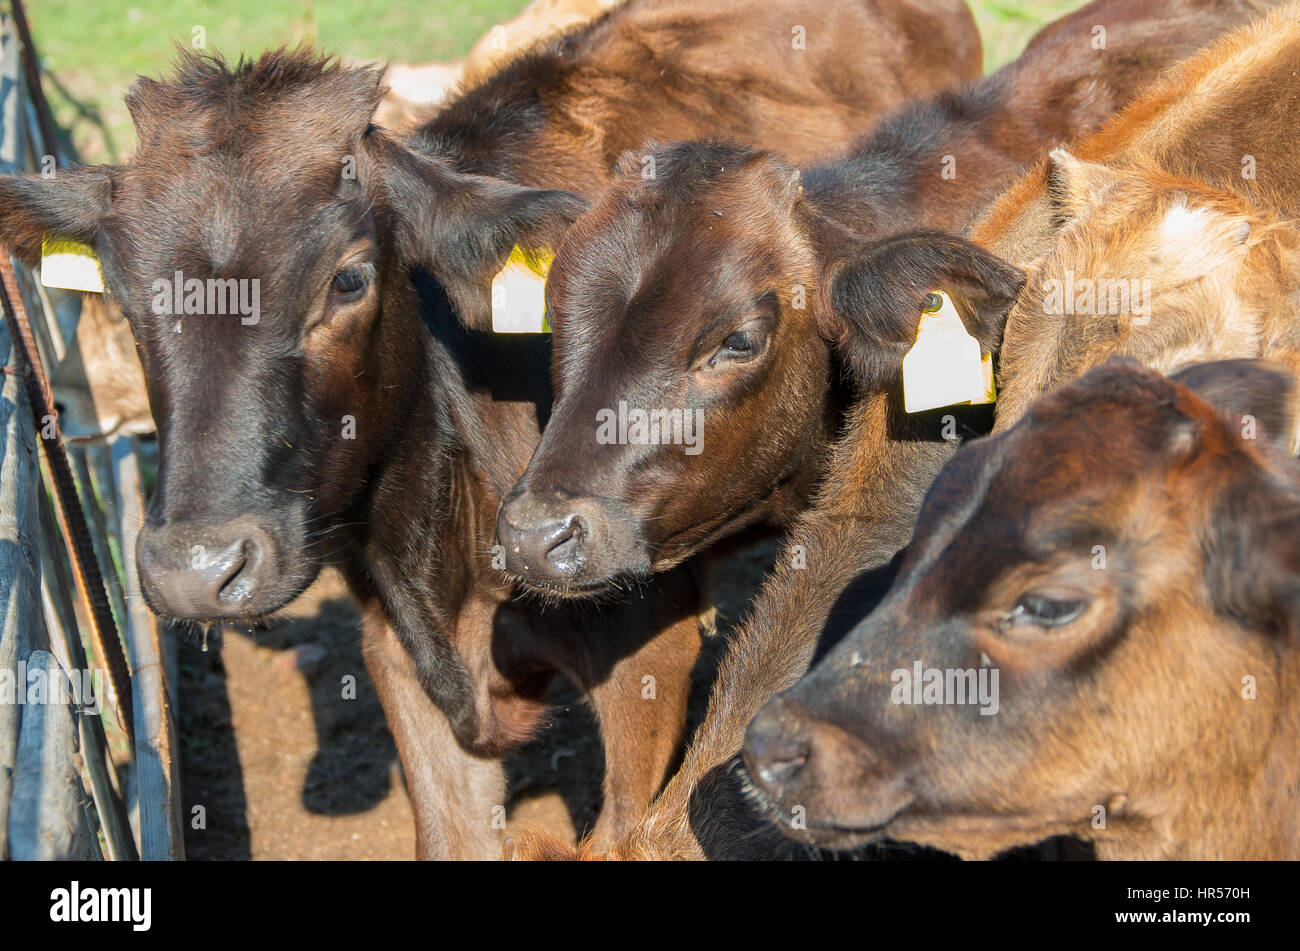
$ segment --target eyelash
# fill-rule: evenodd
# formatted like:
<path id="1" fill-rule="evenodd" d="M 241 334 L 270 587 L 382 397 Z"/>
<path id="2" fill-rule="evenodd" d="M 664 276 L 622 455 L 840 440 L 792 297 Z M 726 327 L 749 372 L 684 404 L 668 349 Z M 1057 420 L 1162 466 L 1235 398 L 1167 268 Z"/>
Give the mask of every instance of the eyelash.
<path id="1" fill-rule="evenodd" d="M 1021 620 L 1044 627 L 1063 627 L 1078 619 L 1086 609 L 1088 603 L 1082 599 L 1063 600 L 1059 601 L 1035 595 L 1024 595 L 1018 602 L 1013 610 L 999 619 L 998 626 L 1001 631 L 1007 630 Z M 1039 610 L 1030 611 L 1031 606 Z"/>
<path id="2" fill-rule="evenodd" d="M 758 333 L 751 331 L 735 331 L 728 336 L 710 359 L 708 366 L 713 367 L 721 360 L 725 361 L 746 362 L 757 356 L 762 344 L 762 338 Z"/>
<path id="3" fill-rule="evenodd" d="M 351 265 L 341 269 L 333 276 L 331 284 L 331 293 L 335 299 L 349 302 L 360 298 L 374 281 L 376 272 L 375 265 L 369 261 L 363 264 Z M 338 287 L 340 278 L 346 276 L 353 278 L 357 285 L 343 290 Z"/>

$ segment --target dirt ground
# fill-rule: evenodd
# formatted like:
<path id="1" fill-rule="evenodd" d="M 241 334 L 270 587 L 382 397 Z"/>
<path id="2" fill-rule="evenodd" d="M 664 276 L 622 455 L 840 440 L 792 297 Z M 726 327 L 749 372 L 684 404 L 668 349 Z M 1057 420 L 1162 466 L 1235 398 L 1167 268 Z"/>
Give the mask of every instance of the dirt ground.
<path id="1" fill-rule="evenodd" d="M 414 855 L 414 824 L 395 749 L 361 658 L 357 613 L 338 574 L 328 571 L 271 626 L 250 631 L 227 628 L 209 635 L 206 653 L 197 631 L 174 631 L 180 673 L 177 694 L 182 755 L 183 814 L 190 818 L 196 805 L 204 806 L 205 829 L 186 828 L 186 848 L 189 859 L 406 859 Z M 562 680 L 551 690 L 554 713 L 550 727 L 509 759 L 508 831 L 523 821 L 570 838 L 593 822 L 599 807 L 603 757 L 595 724 L 581 698 Z M 743 550 L 717 573 L 712 586 L 719 610 L 719 633 L 704 639 L 704 659 L 697 669 L 691 706 L 692 725 L 703 712 L 716 658 L 776 551 L 776 543 L 764 540 Z M 342 700 L 343 677 L 356 676 L 356 699 Z"/>

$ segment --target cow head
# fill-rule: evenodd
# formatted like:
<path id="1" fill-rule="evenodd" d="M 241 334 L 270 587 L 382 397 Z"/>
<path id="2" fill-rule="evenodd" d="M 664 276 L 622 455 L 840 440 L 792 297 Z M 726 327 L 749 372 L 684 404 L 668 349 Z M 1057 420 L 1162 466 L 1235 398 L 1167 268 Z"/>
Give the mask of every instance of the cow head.
<path id="1" fill-rule="evenodd" d="M 1300 635 L 1300 484 L 1294 461 L 1270 442 L 1288 445 L 1296 416 L 1294 379 L 1278 365 L 1237 360 L 1191 368 L 1180 384 L 1129 361 L 1115 361 L 1039 400 L 1013 429 L 960 448 L 931 488 L 897 581 L 884 601 L 797 686 L 769 703 L 750 726 L 743 755 L 758 791 L 790 834 L 837 848 L 889 836 L 977 858 L 1060 834 L 1080 834 L 1133 857 L 1232 848 L 1227 826 L 1246 821 L 1229 805 L 1230 786 L 1244 784 L 1243 802 L 1272 793 L 1248 790 L 1273 735 L 1286 727 Z M 1243 678 L 1251 678 L 1259 700 L 1243 700 Z"/>
<path id="2" fill-rule="evenodd" d="M 396 442 L 437 369 L 429 363 L 430 312 L 451 309 L 470 329 L 486 327 L 490 281 L 515 244 L 554 245 L 583 203 L 567 193 L 536 191 L 455 171 L 445 160 L 389 138 L 369 123 L 382 91 L 377 70 L 344 68 L 307 51 L 280 51 L 231 67 L 217 57 L 183 52 L 175 75 L 164 82 L 140 78 L 126 97 L 139 137 L 139 151 L 126 165 L 58 171 L 57 176 L 0 178 L 0 236 L 28 263 L 37 261 L 45 235 L 91 243 L 102 263 L 106 288 L 131 323 L 160 437 L 161 468 L 137 551 L 144 595 L 158 613 L 183 618 L 256 617 L 276 610 L 302 591 L 342 542 L 338 516 L 357 502 L 376 463 Z"/>
<path id="3" fill-rule="evenodd" d="M 527 584 L 563 594 L 586 594 L 675 564 L 719 538 L 757 521 L 780 521 L 803 507 L 836 424 L 828 392 L 838 384 L 827 327 L 817 240 L 808 219 L 797 170 L 760 151 L 733 146 L 692 143 L 650 149 L 621 159 L 614 182 L 596 206 L 571 229 L 553 264 L 547 288 L 554 344 L 554 411 L 526 473 L 503 503 L 497 524 L 508 570 Z"/>

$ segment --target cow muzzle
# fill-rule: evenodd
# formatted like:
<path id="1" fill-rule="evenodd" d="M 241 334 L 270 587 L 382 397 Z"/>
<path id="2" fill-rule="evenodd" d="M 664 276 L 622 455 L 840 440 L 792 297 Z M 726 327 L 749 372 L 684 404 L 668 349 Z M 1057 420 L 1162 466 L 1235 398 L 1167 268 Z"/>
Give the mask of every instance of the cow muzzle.
<path id="1" fill-rule="evenodd" d="M 497 540 L 503 546 L 506 571 L 526 584 L 564 595 L 579 597 L 607 589 L 621 577 L 648 575 L 650 559 L 636 532 L 613 504 L 600 498 L 524 490 L 513 493 L 504 500 L 497 519 Z"/>
<path id="2" fill-rule="evenodd" d="M 150 606 L 160 615 L 182 619 L 205 620 L 260 616 L 278 608 L 280 598 L 271 592 L 276 572 L 276 550 L 269 532 L 251 519 L 239 519 L 219 525 L 205 525 L 177 520 L 159 525 L 147 523 L 141 530 L 136 552 L 142 591 Z"/>
<path id="3" fill-rule="evenodd" d="M 884 827 L 913 801 L 905 773 L 895 769 L 871 746 L 847 730 L 810 714 L 802 705 L 784 697 L 776 697 L 763 708 L 747 729 L 742 757 L 754 788 L 781 817 L 780 828 L 790 836 L 832 848 L 845 848 L 879 837 Z"/>

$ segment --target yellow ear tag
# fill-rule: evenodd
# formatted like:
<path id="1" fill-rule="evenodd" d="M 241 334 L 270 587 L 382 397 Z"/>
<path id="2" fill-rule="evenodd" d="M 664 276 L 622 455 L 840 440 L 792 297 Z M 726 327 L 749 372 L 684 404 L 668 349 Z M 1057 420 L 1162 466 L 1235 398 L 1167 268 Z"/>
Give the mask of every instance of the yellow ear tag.
<path id="1" fill-rule="evenodd" d="M 551 328 L 546 316 L 544 292 L 546 279 L 554 256 L 550 251 L 529 252 L 519 246 L 514 246 L 505 266 L 493 279 L 491 289 L 492 328 L 495 333 L 551 333 Z"/>
<path id="2" fill-rule="evenodd" d="M 40 270 L 42 284 L 47 287 L 101 293 L 105 291 L 99 260 L 91 246 L 74 240 L 46 235 L 42 241 L 42 256 Z"/>
<path id="3" fill-rule="evenodd" d="M 981 354 L 980 345 L 967 331 L 950 297 L 942 291 L 936 291 L 928 299 L 929 305 L 921 315 L 916 342 L 903 360 L 904 403 L 906 412 L 915 413 L 946 406 L 993 403 L 996 397 L 993 378 L 991 354 Z"/>

